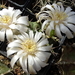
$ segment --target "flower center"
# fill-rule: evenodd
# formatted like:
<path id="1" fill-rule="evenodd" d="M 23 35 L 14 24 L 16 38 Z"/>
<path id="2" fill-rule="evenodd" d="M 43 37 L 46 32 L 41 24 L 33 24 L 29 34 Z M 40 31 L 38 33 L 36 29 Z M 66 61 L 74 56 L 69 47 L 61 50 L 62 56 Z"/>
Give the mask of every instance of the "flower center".
<path id="1" fill-rule="evenodd" d="M 0 22 L 8 24 L 11 22 L 11 17 L 6 15 L 2 16 L 0 16 Z"/>
<path id="2" fill-rule="evenodd" d="M 22 43 L 22 49 L 26 51 L 31 54 L 35 54 L 33 53 L 36 52 L 36 44 L 33 40 L 29 39 L 28 39 L 23 42 Z"/>
<path id="3" fill-rule="evenodd" d="M 67 14 L 63 12 L 56 12 L 55 11 L 53 20 L 58 21 L 56 20 L 62 21 L 66 19 L 67 18 Z"/>

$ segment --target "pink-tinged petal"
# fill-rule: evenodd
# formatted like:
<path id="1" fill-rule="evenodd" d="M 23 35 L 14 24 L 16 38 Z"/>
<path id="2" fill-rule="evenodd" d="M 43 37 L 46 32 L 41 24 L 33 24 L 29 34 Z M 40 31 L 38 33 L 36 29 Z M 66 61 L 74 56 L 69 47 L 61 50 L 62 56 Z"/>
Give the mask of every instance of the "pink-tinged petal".
<path id="1" fill-rule="evenodd" d="M 5 31 L 0 31 L 0 41 L 4 41 L 5 37 Z"/>
<path id="2" fill-rule="evenodd" d="M 11 29 L 7 29 L 6 32 L 6 37 L 9 42 L 13 40 L 13 33 Z"/>

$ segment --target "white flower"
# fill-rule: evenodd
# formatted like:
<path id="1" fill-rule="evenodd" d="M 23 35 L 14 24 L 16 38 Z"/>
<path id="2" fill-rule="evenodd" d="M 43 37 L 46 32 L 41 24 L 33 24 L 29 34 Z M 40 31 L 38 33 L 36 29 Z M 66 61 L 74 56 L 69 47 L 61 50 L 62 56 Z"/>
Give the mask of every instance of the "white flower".
<path id="1" fill-rule="evenodd" d="M 43 20 L 42 29 L 43 32 L 45 29 L 46 34 L 50 36 L 50 32 L 51 30 L 55 30 L 55 34 L 60 38 L 62 38 L 63 35 L 61 34 L 65 34 L 66 35 L 68 39 L 72 38 L 75 36 L 73 35 L 75 32 L 75 12 L 71 11 L 72 9 L 69 7 L 68 7 L 65 9 L 62 4 L 63 3 L 56 3 L 58 4 L 54 3 L 51 5 L 47 4 L 46 6 L 42 7 L 40 12 L 37 14 L 37 19 L 38 17 L 40 22 L 41 21 Z"/>
<path id="2" fill-rule="evenodd" d="M 13 37 L 13 33 L 12 28 L 13 30 L 16 29 L 21 31 L 25 30 L 24 31 L 28 28 L 26 26 L 30 25 L 28 23 L 28 17 L 26 16 L 20 16 L 20 15 L 22 12 L 18 9 L 14 10 L 16 9 L 13 9 L 13 7 L 8 7 L 7 9 L 5 8 L 0 11 L 0 40 L 3 41 L 4 41 L 5 32 L 6 34 L 7 40 L 10 41 L 11 41 Z"/>
<path id="3" fill-rule="evenodd" d="M 42 68 L 40 67 L 43 67 L 47 65 L 47 61 L 51 54 L 50 52 L 47 52 L 51 50 L 52 46 L 48 45 L 48 41 L 47 38 L 45 38 L 41 32 L 36 32 L 34 35 L 33 31 L 30 31 L 29 34 L 25 33 L 21 35 L 19 35 L 18 34 L 17 39 L 12 42 L 8 44 L 7 51 L 7 56 L 9 56 L 13 54 L 14 54 L 13 58 L 12 58 L 10 63 L 13 69 L 14 64 L 15 64 L 18 60 L 23 69 L 26 73 L 35 74 L 36 74 L 36 71 L 38 71 Z"/>

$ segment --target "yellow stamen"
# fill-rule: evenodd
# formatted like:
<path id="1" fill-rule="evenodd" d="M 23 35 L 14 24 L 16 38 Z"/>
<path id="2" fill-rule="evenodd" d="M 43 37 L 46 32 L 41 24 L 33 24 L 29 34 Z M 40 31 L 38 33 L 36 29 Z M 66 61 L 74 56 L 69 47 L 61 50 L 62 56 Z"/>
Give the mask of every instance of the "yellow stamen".
<path id="1" fill-rule="evenodd" d="M 28 39 L 23 42 L 22 43 L 22 49 L 31 54 L 35 54 L 33 53 L 36 52 L 36 44 L 33 40 L 29 39 Z"/>
<path id="2" fill-rule="evenodd" d="M 9 16 L 5 15 L 0 17 L 0 22 L 8 24 L 11 22 L 11 17 Z"/>
<path id="3" fill-rule="evenodd" d="M 56 20 L 62 21 L 66 19 L 67 18 L 67 14 L 63 12 L 56 12 L 55 11 L 54 16 L 52 20 L 58 21 Z"/>

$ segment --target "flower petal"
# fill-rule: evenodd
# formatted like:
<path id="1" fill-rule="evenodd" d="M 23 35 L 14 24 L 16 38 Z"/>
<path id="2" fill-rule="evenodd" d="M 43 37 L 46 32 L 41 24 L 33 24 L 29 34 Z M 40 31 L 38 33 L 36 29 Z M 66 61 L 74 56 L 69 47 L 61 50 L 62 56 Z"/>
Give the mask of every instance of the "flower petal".
<path id="1" fill-rule="evenodd" d="M 12 17 L 14 12 L 13 7 L 8 7 L 8 9 L 4 8 L 5 9 L 2 9 L 0 14 L 1 16 L 6 15 L 10 16 L 11 17 Z M 12 13 L 11 14 L 11 12 L 12 12 Z"/>
<path id="2" fill-rule="evenodd" d="M 48 36 L 50 36 L 50 33 L 52 29 L 50 25 L 49 25 L 46 30 L 47 31 L 45 31 Z"/>
<path id="3" fill-rule="evenodd" d="M 5 37 L 5 31 L 0 31 L 0 41 L 4 41 Z"/>
<path id="4" fill-rule="evenodd" d="M 8 26 L 12 29 L 16 29 L 16 25 L 14 24 L 12 24 Z"/>
<path id="5" fill-rule="evenodd" d="M 51 29 L 54 29 L 54 21 L 51 21 L 50 24 Z"/>
<path id="6" fill-rule="evenodd" d="M 20 35 L 18 35 L 18 39 L 21 41 L 25 41 L 25 37 Z"/>
<path id="7" fill-rule="evenodd" d="M 64 12 L 64 8 L 62 4 L 61 5 L 61 9 L 59 9 L 63 12 Z"/>
<path id="8" fill-rule="evenodd" d="M 27 66 L 27 58 L 20 57 L 19 61 L 20 63 L 20 64 L 25 72 L 28 73 Z"/>
<path id="9" fill-rule="evenodd" d="M 46 25 L 49 21 L 50 20 L 45 20 L 42 25 L 42 31 L 44 31 L 45 24 Z"/>
<path id="10" fill-rule="evenodd" d="M 17 18 L 22 12 L 18 9 L 17 10 L 13 10 L 15 11 L 13 15 L 13 22 L 16 22 Z"/>
<path id="11" fill-rule="evenodd" d="M 67 22 L 72 23 L 74 23 L 75 25 L 75 21 L 74 18 L 75 20 L 75 15 L 73 15 L 67 18 Z"/>
<path id="12" fill-rule="evenodd" d="M 69 13 L 72 9 L 69 7 L 67 7 L 65 11 L 65 13 Z"/>
<path id="13" fill-rule="evenodd" d="M 56 24 L 55 31 L 56 35 L 60 38 L 62 38 L 62 37 L 59 26 L 57 25 Z"/>
<path id="14" fill-rule="evenodd" d="M 30 74 L 36 74 L 36 72 L 34 68 L 33 67 L 34 61 L 32 56 L 30 55 L 28 55 L 28 69 Z"/>
<path id="15" fill-rule="evenodd" d="M 29 29 L 24 25 L 16 25 L 12 28 L 14 28 L 18 30 L 22 33 L 27 31 Z"/>
<path id="16" fill-rule="evenodd" d="M 37 43 L 38 47 L 45 45 L 49 44 L 48 43 L 48 40 L 43 38 L 44 39 L 42 39 Z"/>
<path id="17" fill-rule="evenodd" d="M 47 3 L 47 5 L 41 8 L 41 12 L 42 11 L 46 8 L 52 10 L 50 11 L 54 11 L 54 10 L 51 5 L 48 5 Z"/>
<path id="18" fill-rule="evenodd" d="M 28 64 L 29 64 L 33 65 L 34 63 L 33 56 L 29 55 L 28 56 Z"/>
<path id="19" fill-rule="evenodd" d="M 6 36 L 8 41 L 12 41 L 13 39 L 13 33 L 11 29 L 7 29 L 6 32 Z"/>
<path id="20" fill-rule="evenodd" d="M 21 47 L 21 44 L 13 41 L 14 42 L 9 43 L 8 46 L 8 47 L 12 47 L 10 48 L 15 47 Z"/>
<path id="21" fill-rule="evenodd" d="M 23 32 L 24 37 L 29 38 L 29 35 L 28 34 L 24 32 L 24 34 Z"/>
<path id="22" fill-rule="evenodd" d="M 45 61 L 50 55 L 50 53 L 44 52 L 39 52 L 35 54 L 40 60 Z M 46 55 L 47 55 L 47 56 L 46 57 Z"/>
<path id="23" fill-rule="evenodd" d="M 19 51 L 20 50 L 22 49 L 18 48 L 9 48 L 11 49 L 7 50 L 7 57 Z"/>
<path id="24" fill-rule="evenodd" d="M 53 3 L 52 5 L 55 10 L 59 9 L 57 8 L 57 4 Z"/>
<path id="25" fill-rule="evenodd" d="M 48 19 L 49 17 L 48 15 L 46 15 L 46 12 L 43 13 L 39 13 L 37 14 L 37 18 L 39 19 L 38 21 L 41 22 L 42 20 L 45 20 Z M 39 18 L 38 18 L 38 15 L 39 15 Z M 47 12 L 47 13 L 49 13 Z M 40 14 L 40 15 L 39 15 Z"/>
<path id="26" fill-rule="evenodd" d="M 70 16 L 75 15 L 75 12 L 70 12 L 66 15 Z"/>
<path id="27" fill-rule="evenodd" d="M 32 40 L 34 38 L 34 34 L 33 31 L 29 31 L 29 36 Z"/>
<path id="28" fill-rule="evenodd" d="M 75 34 L 75 25 L 71 24 L 67 24 L 66 26 L 69 27 Z"/>
<path id="29" fill-rule="evenodd" d="M 46 56 L 42 53 L 44 52 L 39 52 L 35 54 L 37 57 L 43 61 L 47 60 L 46 59 Z"/>
<path id="30" fill-rule="evenodd" d="M 32 65 L 28 64 L 29 73 L 32 74 L 37 74 L 35 70 Z"/>
<path id="31" fill-rule="evenodd" d="M 16 22 L 16 23 L 21 24 L 27 25 L 28 26 L 29 25 L 28 18 L 27 16 L 21 16 L 23 17 L 19 17 Z"/>
<path id="32" fill-rule="evenodd" d="M 41 67 L 37 61 L 36 60 L 34 56 L 34 64 L 33 66 L 37 72 L 38 71 L 42 68 Z"/>
<path id="33" fill-rule="evenodd" d="M 52 46 L 45 46 L 43 47 L 38 47 L 38 50 L 43 51 L 50 51 L 51 47 Z"/>
<path id="34" fill-rule="evenodd" d="M 12 68 L 13 68 L 16 62 L 19 58 L 21 56 L 15 55 L 14 54 L 13 58 L 12 58 L 10 63 Z"/>
<path id="35" fill-rule="evenodd" d="M 66 34 L 67 38 L 70 38 L 68 39 L 73 38 L 73 36 L 71 32 L 67 27 L 62 24 L 60 24 L 60 29 L 62 32 L 62 33 Z"/>
<path id="36" fill-rule="evenodd" d="M 42 37 L 42 33 L 40 32 L 36 32 L 34 39 L 36 43 L 37 42 L 38 42 L 41 37 Z"/>
<path id="37" fill-rule="evenodd" d="M 37 63 L 42 67 L 46 67 L 44 66 L 49 65 L 47 63 L 43 62 L 37 57 L 35 57 L 34 60 L 38 62 Z"/>

